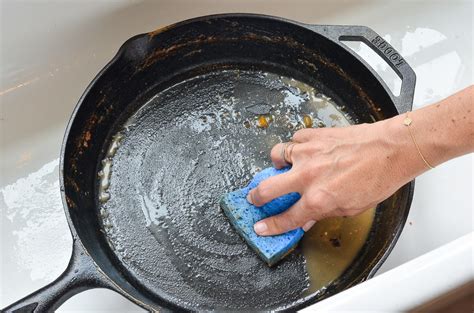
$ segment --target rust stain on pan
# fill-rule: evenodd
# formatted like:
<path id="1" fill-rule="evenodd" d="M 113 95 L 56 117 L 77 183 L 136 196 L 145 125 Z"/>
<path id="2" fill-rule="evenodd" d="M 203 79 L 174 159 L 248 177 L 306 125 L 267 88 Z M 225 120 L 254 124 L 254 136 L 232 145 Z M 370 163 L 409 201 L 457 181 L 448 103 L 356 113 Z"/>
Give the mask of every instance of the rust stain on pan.
<path id="1" fill-rule="evenodd" d="M 84 150 L 90 147 L 90 144 L 96 124 L 103 120 L 103 117 L 100 117 L 95 113 L 90 116 L 85 125 L 84 129 L 82 133 L 78 138 L 76 143 L 77 153 L 81 155 L 84 153 Z"/>
<path id="2" fill-rule="evenodd" d="M 184 55 L 182 56 L 185 57 L 189 57 L 195 54 L 201 53 L 202 51 L 202 49 L 197 49 L 192 51 L 191 51 L 187 53 Z"/>
<path id="3" fill-rule="evenodd" d="M 92 137 L 92 129 L 99 119 L 96 114 L 93 114 L 89 119 L 88 123 L 87 123 L 83 133 L 82 134 L 78 139 L 77 145 L 76 145 L 79 150 L 79 154 L 83 148 L 88 148 L 89 146 L 89 142 L 91 141 Z"/>
<path id="4" fill-rule="evenodd" d="M 91 146 L 93 141 L 93 137 L 96 130 L 97 125 L 103 122 L 108 114 L 113 110 L 113 105 L 108 105 L 110 106 L 105 107 L 105 113 L 101 113 L 95 112 L 90 115 L 86 121 L 82 131 L 81 135 L 75 139 L 75 150 L 73 153 L 73 157 L 70 158 L 70 167 L 76 174 L 78 167 L 77 163 L 78 161 L 78 157 L 84 154 Z M 96 108 L 103 107 L 106 102 L 107 98 L 104 93 L 96 104 Z"/>
<path id="5" fill-rule="evenodd" d="M 218 41 L 218 38 L 213 36 L 206 37 L 204 36 L 200 36 L 196 38 L 196 39 L 180 43 L 177 43 L 163 49 L 159 49 L 155 50 L 152 54 L 145 59 L 140 68 L 140 70 L 144 69 L 155 63 L 157 61 L 165 58 L 173 54 L 180 49 L 184 47 L 189 46 L 205 43 L 209 43 Z"/>
<path id="6" fill-rule="evenodd" d="M 100 107 L 105 103 L 106 99 L 106 95 L 104 94 L 102 94 L 102 91 L 101 91 L 102 96 L 99 101 L 98 101 L 96 106 L 99 107 Z"/>
<path id="7" fill-rule="evenodd" d="M 72 188 L 75 192 L 79 192 L 80 191 L 80 187 L 79 186 L 76 182 L 76 181 L 69 177 L 66 177 L 66 182 L 68 186 L 72 187 Z"/>
<path id="8" fill-rule="evenodd" d="M 153 31 L 147 33 L 148 37 L 149 35 L 149 40 L 151 40 L 157 35 L 171 28 L 172 25 L 168 25 L 166 26 L 160 27 L 157 29 Z"/>
<path id="9" fill-rule="evenodd" d="M 77 173 L 77 165 L 76 161 L 78 160 L 75 159 L 71 159 L 70 166 L 71 170 L 75 173 Z"/>
<path id="10" fill-rule="evenodd" d="M 90 140 L 92 136 L 91 135 L 91 134 L 89 130 L 87 130 L 84 135 L 83 146 L 87 148 L 88 147 L 88 143 Z"/>
<path id="11" fill-rule="evenodd" d="M 77 208 L 77 206 L 73 200 L 68 196 L 67 195 L 65 196 L 66 202 L 69 208 Z"/>

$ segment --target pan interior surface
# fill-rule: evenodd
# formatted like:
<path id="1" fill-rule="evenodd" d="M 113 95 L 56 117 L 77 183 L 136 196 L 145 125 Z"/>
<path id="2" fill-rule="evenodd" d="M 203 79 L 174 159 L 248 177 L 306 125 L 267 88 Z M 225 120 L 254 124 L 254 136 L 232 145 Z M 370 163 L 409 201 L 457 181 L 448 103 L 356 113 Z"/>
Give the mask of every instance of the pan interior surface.
<path id="1" fill-rule="evenodd" d="M 218 200 L 223 193 L 244 186 L 258 170 L 272 165 L 268 153 L 277 142 L 288 141 L 296 130 L 306 127 L 343 127 L 358 121 L 342 104 L 338 105 L 319 90 L 293 79 L 266 72 L 254 70 L 227 69 L 214 71 L 188 79 L 159 92 L 150 99 L 124 123 L 110 139 L 99 171 L 98 196 L 103 230 L 110 245 L 127 271 L 147 289 L 184 308 L 204 310 L 218 309 L 235 310 L 275 309 L 287 306 L 314 291 L 305 256 L 300 248 L 276 266 L 271 269 L 256 256 L 232 228 L 219 207 Z M 373 215 L 368 214 L 362 233 L 368 234 Z M 319 227 L 318 233 L 325 233 L 324 227 Z M 360 247 L 354 250 L 353 258 Z"/>

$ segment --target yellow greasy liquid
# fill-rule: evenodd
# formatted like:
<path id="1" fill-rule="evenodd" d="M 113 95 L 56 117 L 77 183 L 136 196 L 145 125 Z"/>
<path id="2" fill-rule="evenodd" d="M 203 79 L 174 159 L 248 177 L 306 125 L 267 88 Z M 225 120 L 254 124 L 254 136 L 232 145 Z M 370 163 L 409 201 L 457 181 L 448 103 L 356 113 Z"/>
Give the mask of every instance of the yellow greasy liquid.
<path id="1" fill-rule="evenodd" d="M 316 223 L 304 236 L 301 244 L 302 250 L 307 262 L 306 265 L 310 280 L 310 285 L 306 292 L 308 295 L 326 286 L 341 275 L 349 266 L 366 241 L 371 228 L 375 212 L 375 209 L 370 209 L 359 215 L 345 218 L 341 217 L 329 218 Z"/>

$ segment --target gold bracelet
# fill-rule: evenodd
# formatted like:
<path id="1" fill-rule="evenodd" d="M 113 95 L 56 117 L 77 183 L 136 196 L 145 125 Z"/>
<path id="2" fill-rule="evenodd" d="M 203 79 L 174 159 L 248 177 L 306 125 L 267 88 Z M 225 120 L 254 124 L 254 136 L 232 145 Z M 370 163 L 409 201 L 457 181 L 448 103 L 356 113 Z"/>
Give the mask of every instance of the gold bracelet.
<path id="1" fill-rule="evenodd" d="M 404 120 L 403 119 L 403 123 L 408 129 L 411 137 L 421 158 L 429 169 L 433 169 L 434 167 L 426 160 L 421 151 L 415 138 L 415 137 L 412 132 L 410 126 L 411 125 L 413 121 L 409 116 L 410 111 L 408 111 Z"/>

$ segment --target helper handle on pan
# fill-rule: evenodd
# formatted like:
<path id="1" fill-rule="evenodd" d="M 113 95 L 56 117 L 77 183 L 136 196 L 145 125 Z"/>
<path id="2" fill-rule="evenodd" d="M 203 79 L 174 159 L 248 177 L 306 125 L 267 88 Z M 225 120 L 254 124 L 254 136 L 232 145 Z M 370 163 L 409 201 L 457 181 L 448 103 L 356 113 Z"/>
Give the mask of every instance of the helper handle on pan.
<path id="1" fill-rule="evenodd" d="M 347 26 L 329 25 L 325 26 L 321 25 L 308 25 L 309 28 L 331 39 L 335 42 L 354 55 L 358 59 L 365 63 L 367 66 L 378 79 L 389 94 L 399 113 L 403 113 L 411 110 L 412 106 L 416 80 L 416 76 L 412 68 L 396 50 L 380 36 L 371 29 L 364 26 Z M 400 78 L 402 82 L 399 96 L 395 96 L 389 89 L 377 73 L 358 55 L 351 49 L 340 41 L 356 41 L 363 42 L 380 56 L 383 60 L 387 62 Z"/>
<path id="2" fill-rule="evenodd" d="M 7 313 L 53 312 L 62 304 L 71 297 L 76 294 L 88 289 L 102 287 L 110 287 L 106 278 L 97 269 L 90 256 L 84 250 L 81 243 L 77 240 L 73 241 L 73 250 L 71 259 L 65 271 L 53 282 L 5 308 L 1 311 Z"/>

